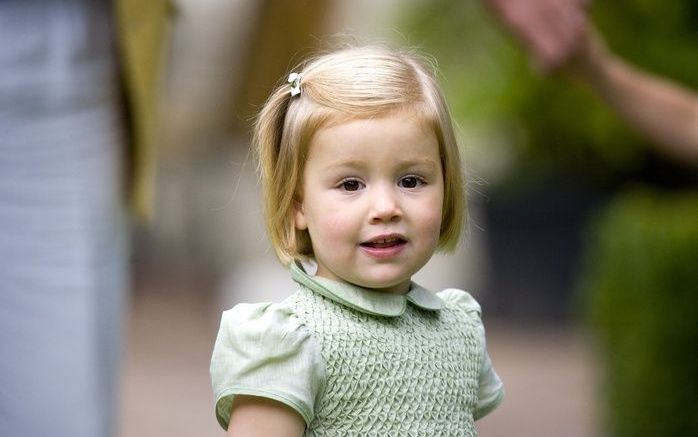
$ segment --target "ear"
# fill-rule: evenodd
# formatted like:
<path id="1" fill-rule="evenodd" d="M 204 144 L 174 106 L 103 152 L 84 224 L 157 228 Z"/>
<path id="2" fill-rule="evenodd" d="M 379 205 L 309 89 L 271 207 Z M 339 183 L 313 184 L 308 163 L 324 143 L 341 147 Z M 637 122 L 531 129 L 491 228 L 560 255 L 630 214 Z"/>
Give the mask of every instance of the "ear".
<path id="1" fill-rule="evenodd" d="M 294 225 L 297 230 L 305 230 L 308 228 L 302 202 L 299 200 L 294 200 Z"/>

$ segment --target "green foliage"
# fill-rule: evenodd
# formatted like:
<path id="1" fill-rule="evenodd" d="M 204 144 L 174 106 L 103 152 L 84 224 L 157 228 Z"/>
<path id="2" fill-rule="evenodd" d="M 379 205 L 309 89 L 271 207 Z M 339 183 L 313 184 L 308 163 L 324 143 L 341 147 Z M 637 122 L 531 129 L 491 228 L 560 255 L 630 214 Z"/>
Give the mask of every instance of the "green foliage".
<path id="1" fill-rule="evenodd" d="M 654 0 L 620 0 L 612 2 L 600 2 L 594 5 L 594 19 L 613 49 L 638 66 L 661 75 L 669 77 L 693 88 L 698 88 L 698 8 L 698 2 L 691 0 L 680 0 L 669 2 Z"/>
<path id="2" fill-rule="evenodd" d="M 513 114 L 512 108 L 518 106 L 517 100 L 526 99 L 525 95 L 533 78 L 528 72 L 523 54 L 512 45 L 498 29 L 493 19 L 482 10 L 482 6 L 477 2 L 441 0 L 420 3 L 417 8 L 409 10 L 406 16 L 407 36 L 412 44 L 420 45 L 438 61 L 443 86 L 456 116 L 461 119 L 490 119 L 494 117 L 504 117 Z M 517 77 L 524 85 L 514 84 L 511 77 Z"/>
<path id="3" fill-rule="evenodd" d="M 405 12 L 405 31 L 410 42 L 421 46 L 438 60 L 443 78 L 442 82 L 456 119 L 463 125 L 497 132 L 498 138 L 505 132 L 518 158 L 509 180 L 511 185 L 522 189 L 548 180 L 556 175 L 570 175 L 593 184 L 602 185 L 614 180 L 619 173 L 630 173 L 641 166 L 647 146 L 644 139 L 632 133 L 611 110 L 587 89 L 556 76 L 544 79 L 530 72 L 527 58 L 517 42 L 506 33 L 479 1 L 445 0 L 421 1 Z M 614 50 L 642 67 L 698 88 L 698 3 L 694 0 L 675 0 L 669 3 L 658 0 L 621 0 L 614 2 L 597 2 L 593 3 L 595 20 Z"/>
<path id="4" fill-rule="evenodd" d="M 617 437 L 670 436 L 698 436 L 698 300 L 698 194 L 670 195 L 645 191 L 636 191 L 620 197 L 598 221 L 593 228 L 594 242 L 588 253 L 586 282 L 583 290 L 585 295 L 591 296 L 590 307 L 593 324 L 598 328 L 607 365 L 607 393 L 610 434 Z"/>

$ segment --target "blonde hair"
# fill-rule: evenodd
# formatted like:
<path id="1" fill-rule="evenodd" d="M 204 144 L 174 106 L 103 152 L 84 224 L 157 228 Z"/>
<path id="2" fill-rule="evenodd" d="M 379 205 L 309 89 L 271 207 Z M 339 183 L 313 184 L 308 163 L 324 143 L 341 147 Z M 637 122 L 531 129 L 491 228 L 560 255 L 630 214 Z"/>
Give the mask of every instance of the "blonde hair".
<path id="1" fill-rule="evenodd" d="M 448 107 L 434 76 L 433 69 L 425 59 L 411 52 L 393 50 L 379 46 L 363 46 L 343 49 L 310 59 L 294 70 L 302 75 L 299 96 L 291 96 L 291 84 L 284 83 L 275 89 L 258 115 L 254 130 L 253 142 L 259 164 L 267 229 L 273 246 L 280 261 L 286 265 L 296 259 L 312 256 L 312 246 L 307 230 L 296 230 L 293 217 L 294 203 L 300 200 L 303 170 L 311 139 L 316 132 L 330 123 L 355 118 L 381 117 L 397 110 L 407 109 L 415 112 L 437 137 L 444 178 L 444 200 L 439 245 L 439 250 L 450 251 L 456 247 L 466 216 L 465 193 L 458 147 Z"/>

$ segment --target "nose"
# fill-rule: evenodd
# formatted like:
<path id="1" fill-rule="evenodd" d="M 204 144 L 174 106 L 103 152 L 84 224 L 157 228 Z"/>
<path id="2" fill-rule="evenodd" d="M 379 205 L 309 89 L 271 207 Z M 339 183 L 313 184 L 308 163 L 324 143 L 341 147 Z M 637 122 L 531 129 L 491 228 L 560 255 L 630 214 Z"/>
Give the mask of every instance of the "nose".
<path id="1" fill-rule="evenodd" d="M 399 195 L 393 187 L 380 186 L 373 189 L 371 195 L 371 203 L 369 217 L 369 223 L 374 224 L 399 221 L 403 215 L 399 199 Z"/>

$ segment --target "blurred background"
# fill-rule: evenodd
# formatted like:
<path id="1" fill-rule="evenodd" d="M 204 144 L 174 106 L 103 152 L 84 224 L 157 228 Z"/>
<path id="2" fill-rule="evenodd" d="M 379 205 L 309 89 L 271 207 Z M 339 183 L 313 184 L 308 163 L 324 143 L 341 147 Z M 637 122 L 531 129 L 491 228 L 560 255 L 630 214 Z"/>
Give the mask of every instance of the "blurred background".
<path id="1" fill-rule="evenodd" d="M 695 435 L 698 430 L 695 394 L 698 369 L 698 274 L 693 266 L 698 255 L 698 179 L 696 168 L 658 153 L 648 140 L 631 129 L 588 88 L 562 74 L 538 75 L 520 45 L 482 2 L 447 0 L 257 0 L 253 1 L 177 0 L 168 5 L 167 35 L 155 88 L 160 90 L 149 127 L 155 145 L 150 213 L 132 223 L 130 265 L 133 278 L 127 305 L 124 344 L 118 379 L 118 413 L 114 426 L 117 437 L 224 435 L 215 420 L 208 368 L 221 312 L 239 302 L 279 301 L 296 289 L 285 269 L 276 261 L 265 235 L 254 159 L 249 150 L 251 119 L 271 90 L 304 55 L 343 41 L 376 42 L 416 46 L 433 56 L 440 69 L 440 79 L 458 126 L 468 181 L 470 223 L 466 238 L 453 256 L 437 255 L 415 280 L 432 289 L 456 287 L 471 291 L 482 304 L 490 356 L 507 389 L 504 404 L 477 424 L 481 436 Z M 626 0 L 591 4 L 590 17 L 616 53 L 643 68 L 698 90 L 698 5 L 693 1 Z"/>

